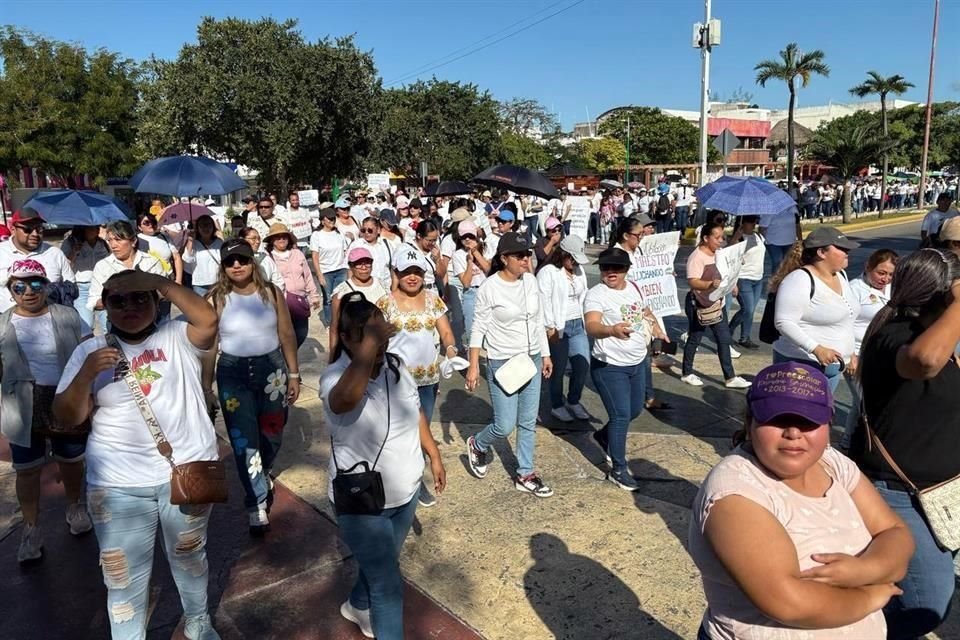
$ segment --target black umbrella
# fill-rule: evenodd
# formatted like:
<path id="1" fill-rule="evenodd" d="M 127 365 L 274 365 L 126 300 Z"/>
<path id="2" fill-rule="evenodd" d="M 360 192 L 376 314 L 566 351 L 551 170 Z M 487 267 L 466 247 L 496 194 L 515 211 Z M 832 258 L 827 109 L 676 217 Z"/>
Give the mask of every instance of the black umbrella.
<path id="1" fill-rule="evenodd" d="M 473 191 L 467 184 L 461 181 L 445 181 L 440 183 L 435 182 L 428 185 L 425 192 L 427 196 L 433 197 L 444 196 L 451 196 L 469 194 Z"/>
<path id="2" fill-rule="evenodd" d="M 472 182 L 488 186 L 502 188 L 521 194 L 533 195 L 545 198 L 559 198 L 559 193 L 556 187 L 541 173 L 528 169 L 511 165 L 499 165 L 485 170 L 473 178 Z"/>

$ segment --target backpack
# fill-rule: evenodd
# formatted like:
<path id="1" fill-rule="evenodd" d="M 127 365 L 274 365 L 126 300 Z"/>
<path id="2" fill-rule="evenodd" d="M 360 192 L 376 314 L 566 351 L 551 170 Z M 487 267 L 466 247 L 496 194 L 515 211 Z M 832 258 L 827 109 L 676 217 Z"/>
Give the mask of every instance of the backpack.
<path id="1" fill-rule="evenodd" d="M 670 207 L 670 200 L 667 194 L 661 194 L 658 199 L 656 207 L 657 213 L 662 215 L 668 211 Z"/>

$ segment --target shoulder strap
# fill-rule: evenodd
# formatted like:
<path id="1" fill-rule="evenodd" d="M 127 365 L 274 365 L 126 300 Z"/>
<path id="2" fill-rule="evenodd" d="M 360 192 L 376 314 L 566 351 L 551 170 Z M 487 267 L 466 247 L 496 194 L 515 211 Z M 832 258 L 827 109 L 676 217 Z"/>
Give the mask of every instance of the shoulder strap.
<path id="1" fill-rule="evenodd" d="M 809 270 L 804 267 L 800 268 L 807 274 L 810 279 L 810 290 L 809 299 L 812 300 L 815 294 L 815 280 L 813 274 Z"/>
<path id="2" fill-rule="evenodd" d="M 865 402 L 862 397 L 860 407 L 861 417 L 868 436 L 868 449 L 871 444 L 876 446 L 881 455 L 901 481 L 915 493 L 920 493 L 919 489 L 905 474 L 889 453 L 875 432 L 871 428 L 866 411 Z"/>
<path id="3" fill-rule="evenodd" d="M 117 374 L 122 375 L 123 379 L 134 398 L 138 409 L 152 436 L 159 452 L 167 460 L 171 467 L 175 467 L 172 448 L 164 434 L 149 402 L 130 368 L 129 363 L 118 340 L 114 334 L 107 334 L 105 338 L 108 345 L 119 352 L 119 360 L 116 370 Z"/>

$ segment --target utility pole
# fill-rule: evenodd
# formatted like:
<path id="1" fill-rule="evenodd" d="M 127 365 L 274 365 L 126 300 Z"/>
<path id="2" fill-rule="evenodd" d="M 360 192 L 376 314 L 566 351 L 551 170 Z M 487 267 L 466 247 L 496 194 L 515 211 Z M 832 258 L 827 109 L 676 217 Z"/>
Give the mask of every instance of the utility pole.
<path id="1" fill-rule="evenodd" d="M 626 185 L 630 180 L 630 117 L 628 114 L 627 124 L 626 147 L 625 175 L 624 184 Z"/>
<path id="2" fill-rule="evenodd" d="M 925 203 L 925 197 L 929 143 L 932 113 L 935 57 L 939 15 L 940 0 L 935 0 L 934 15 L 928 83 L 928 89 L 926 103 L 925 123 L 919 188 L 918 195 L 918 202 L 922 208 Z"/>
<path id="3" fill-rule="evenodd" d="M 708 139 L 709 78 L 710 72 L 710 58 L 712 47 L 720 44 L 720 21 L 711 18 L 711 0 L 705 0 L 705 12 L 704 23 L 695 23 L 693 35 L 693 46 L 700 49 L 702 62 L 701 77 L 700 132 L 700 185 L 705 184 L 707 169 Z"/>

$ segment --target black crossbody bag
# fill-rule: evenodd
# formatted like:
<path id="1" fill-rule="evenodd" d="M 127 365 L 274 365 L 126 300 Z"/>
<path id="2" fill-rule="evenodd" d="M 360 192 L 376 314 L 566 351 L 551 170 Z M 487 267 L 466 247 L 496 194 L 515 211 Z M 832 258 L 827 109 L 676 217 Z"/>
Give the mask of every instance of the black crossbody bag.
<path id="1" fill-rule="evenodd" d="M 366 461 L 358 462 L 346 470 L 341 469 L 337 463 L 333 439 L 331 434 L 331 450 L 337 473 L 332 482 L 335 512 L 339 515 L 377 515 L 385 509 L 385 495 L 382 475 L 375 469 L 390 432 L 390 415 L 389 370 L 384 372 L 387 403 L 387 432 L 372 466 Z"/>

